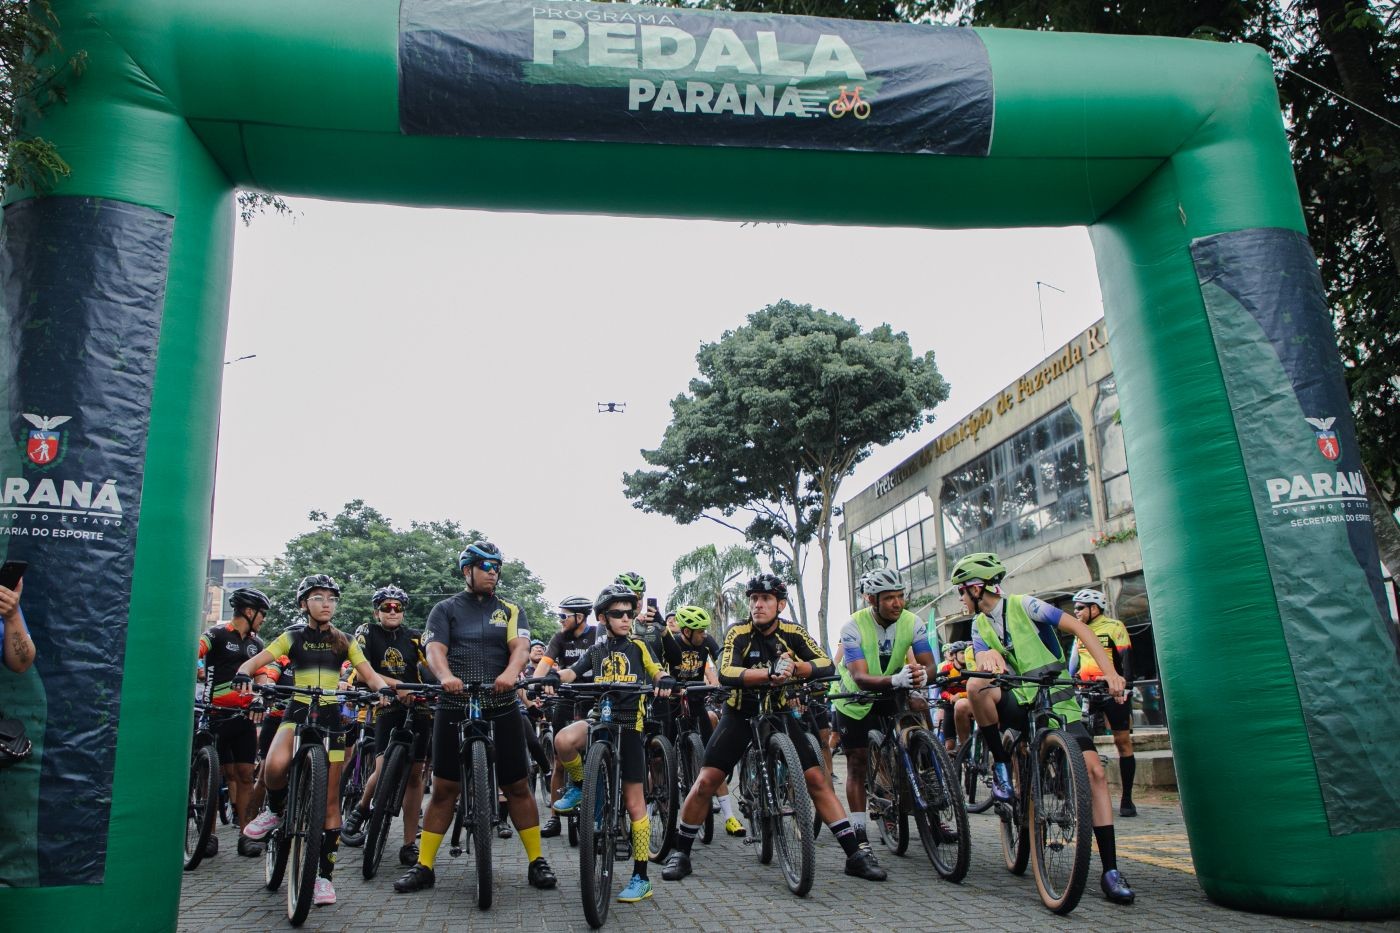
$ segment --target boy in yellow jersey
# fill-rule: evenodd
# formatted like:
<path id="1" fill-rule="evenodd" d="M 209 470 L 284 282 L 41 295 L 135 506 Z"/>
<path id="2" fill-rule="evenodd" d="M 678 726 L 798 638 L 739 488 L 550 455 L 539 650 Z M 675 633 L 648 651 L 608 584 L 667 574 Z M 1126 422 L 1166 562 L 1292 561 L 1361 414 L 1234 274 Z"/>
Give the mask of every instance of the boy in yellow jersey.
<path id="1" fill-rule="evenodd" d="M 1110 654 L 1117 670 L 1126 681 L 1126 696 L 1121 700 L 1097 696 L 1090 699 L 1090 713 L 1102 712 L 1108 722 L 1118 752 L 1122 787 L 1119 816 L 1134 817 L 1137 813 L 1132 797 L 1135 763 L 1131 731 L 1131 705 L 1127 700 L 1131 695 L 1133 677 L 1131 640 L 1123 623 L 1106 615 L 1108 601 L 1101 591 L 1086 588 L 1079 591 L 1073 597 L 1075 617 L 1088 625 L 1106 653 Z M 1105 674 L 1082 645 L 1078 652 L 1077 676 L 1084 680 L 1102 680 Z"/>

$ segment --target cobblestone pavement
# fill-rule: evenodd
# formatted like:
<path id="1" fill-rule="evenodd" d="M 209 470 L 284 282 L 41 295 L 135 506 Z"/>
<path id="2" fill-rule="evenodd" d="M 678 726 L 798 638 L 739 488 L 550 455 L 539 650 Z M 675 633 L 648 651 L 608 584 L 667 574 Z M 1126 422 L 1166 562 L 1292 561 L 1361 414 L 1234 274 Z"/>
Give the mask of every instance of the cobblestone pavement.
<path id="1" fill-rule="evenodd" d="M 819 836 L 816 884 L 805 900 L 788 894 L 777 865 L 759 865 L 755 848 L 717 832 L 714 845 L 695 844 L 695 874 L 683 882 L 661 882 L 659 865 L 651 868 L 655 896 L 636 905 L 613 904 L 607 926 L 618 929 L 684 931 L 933 931 L 1054 929 L 1211 931 L 1302 929 L 1356 929 L 1357 924 L 1299 921 L 1230 911 L 1208 902 L 1194 879 L 1180 808 L 1171 795 L 1139 801 L 1139 817 L 1117 820 L 1120 864 L 1138 894 L 1136 905 L 1124 908 L 1107 903 L 1099 893 L 1097 853 L 1084 899 L 1069 919 L 1059 919 L 1042 908 L 1031 876 L 1013 877 L 1003 867 L 995 815 L 973 816 L 972 867 L 962 885 L 944 883 L 934 874 L 915 838 L 905 858 L 876 849 L 891 878 L 881 885 L 845 877 L 841 849 L 824 829 Z M 560 878 L 557 890 L 540 892 L 526 886 L 524 853 L 516 838 L 496 842 L 495 903 L 488 913 L 475 909 L 467 859 L 452 859 L 445 844 L 437 862 L 437 886 L 410 896 L 393 893 L 392 882 L 403 870 L 396 864 L 397 832 L 376 880 L 362 881 L 360 851 L 343 847 L 335 876 L 339 903 L 315 909 L 302 929 L 320 931 L 587 931 L 580 904 L 577 852 L 564 837 L 544 840 L 544 853 Z M 262 884 L 262 860 L 238 857 L 232 827 L 219 826 L 220 854 L 184 876 L 179 929 L 183 931 L 260 931 L 286 928 L 284 891 L 267 892 Z M 1400 922 L 1370 926 L 1400 931 Z M 628 866 L 617 866 L 625 882 Z"/>

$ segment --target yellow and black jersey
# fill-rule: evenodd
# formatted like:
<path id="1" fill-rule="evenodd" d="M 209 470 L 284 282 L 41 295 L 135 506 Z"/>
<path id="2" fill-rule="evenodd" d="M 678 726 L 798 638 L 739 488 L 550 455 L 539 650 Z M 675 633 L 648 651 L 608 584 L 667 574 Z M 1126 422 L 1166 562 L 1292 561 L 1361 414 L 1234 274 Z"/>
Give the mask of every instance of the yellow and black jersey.
<path id="1" fill-rule="evenodd" d="M 813 667 L 812 678 L 830 675 L 834 668 L 831 660 L 803 627 L 779 618 L 776 628 L 766 635 L 758 631 L 750 620 L 734 625 L 727 634 L 721 653 L 718 676 L 721 685 L 733 688 L 741 687 L 743 671 L 753 668 L 770 670 L 781 654 L 787 652 L 796 660 L 811 662 Z M 745 715 L 751 715 L 758 711 L 760 699 L 758 692 L 751 690 L 734 690 L 726 702 L 727 706 Z"/>
<path id="2" fill-rule="evenodd" d="M 328 691 L 335 691 L 339 684 L 342 663 L 348 659 L 353 667 L 365 663 L 366 659 L 358 643 L 330 625 L 318 630 L 302 622 L 287 629 L 266 648 L 275 656 L 286 655 L 295 669 L 294 682 L 297 687 L 319 687 Z M 332 705 L 340 703 L 335 697 L 323 697 L 320 701 L 321 705 Z M 294 696 L 291 702 L 303 704 L 311 702 L 308 696 Z"/>
<path id="3" fill-rule="evenodd" d="M 596 684 L 609 683 L 650 685 L 662 671 L 642 641 L 636 638 L 611 636 L 588 649 L 569 669 L 580 679 L 590 672 Z M 617 722 L 632 722 L 638 732 L 642 731 L 645 717 L 645 697 L 622 695 L 613 700 L 613 720 Z"/>
<path id="4" fill-rule="evenodd" d="M 391 628 L 375 623 L 366 623 L 356 630 L 355 639 L 373 669 L 379 674 L 406 683 L 419 683 L 418 665 L 426 663 L 421 644 L 421 635 L 417 631 L 402 625 Z"/>

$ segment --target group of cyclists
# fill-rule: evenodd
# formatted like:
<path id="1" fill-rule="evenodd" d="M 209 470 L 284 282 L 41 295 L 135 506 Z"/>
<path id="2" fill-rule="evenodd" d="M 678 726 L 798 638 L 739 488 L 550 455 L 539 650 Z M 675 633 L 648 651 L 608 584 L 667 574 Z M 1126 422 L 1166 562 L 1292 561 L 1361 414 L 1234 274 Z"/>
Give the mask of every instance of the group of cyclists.
<path id="1" fill-rule="evenodd" d="M 846 875 L 877 882 L 887 877 L 868 840 L 872 803 L 866 799 L 869 724 L 897 709 L 924 717 L 941 707 L 950 751 L 966 741 L 974 723 L 992 754 L 990 790 L 997 803 L 1009 803 L 1017 789 L 1001 729 L 1025 730 L 1035 686 L 1001 689 L 991 678 L 1077 670 L 1102 680 L 1121 756 L 1125 737 L 1123 816 L 1132 808 L 1125 706 L 1126 634 L 1120 644 L 1099 591 L 1079 591 L 1070 615 L 1041 600 L 1003 591 L 1006 569 L 994 553 L 970 554 L 957 562 L 951 578 L 974 621 L 971 643 L 950 645 L 939 664 L 925 622 L 906 608 L 907 584 L 893 568 L 869 570 L 858 583 L 865 604 L 842 628 L 835 661 L 803 627 L 785 618 L 788 586 L 773 573 L 760 573 L 747 582 L 748 614 L 716 640 L 711 615 L 701 606 L 680 606 L 662 614 L 640 574 L 622 573 L 594 598 L 572 596 L 558 605 L 559 630 L 547 645 L 532 639 L 521 607 L 497 595 L 503 558 L 497 546 L 479 539 L 460 552 L 464 590 L 433 605 L 422 634 L 403 625 L 410 594 L 391 584 L 373 592 L 373 620 L 350 637 L 333 625 L 341 588 L 323 573 L 301 579 L 295 598 L 303 618 L 265 646 L 257 635 L 272 605 L 256 588 L 232 593 L 233 619 L 208 629 L 199 642 L 207 703 L 244 856 L 259 856 L 284 817 L 294 733 L 307 720 L 324 721 L 329 767 L 314 904 L 335 904 L 333 875 L 340 842 L 361 843 L 390 734 L 411 729 L 412 769 L 402 796 L 402 875 L 392 885 L 402 895 L 434 887 L 438 853 L 451 826 L 463 785 L 462 722 L 467 715 L 489 722 L 499 803 L 526 854 L 528 885 L 545 890 L 558 885 L 540 839 L 561 834 L 562 820 L 578 816 L 595 702 L 567 685 L 582 683 L 651 686 L 611 700 L 608 715 L 622 726 L 617 744 L 623 808 L 630 819 L 633 866 L 617 901 L 631 904 L 654 895 L 648 864 L 653 818 L 643 793 L 647 729 L 675 731 L 682 695 L 697 685 L 711 684 L 712 706 L 694 718 L 704 757 L 671 817 L 675 824 L 660 877 L 678 883 L 694 872 L 695 841 L 711 812 L 718 811 L 729 836 L 745 836 L 727 784 L 758 734 L 749 728 L 764 696 L 795 697 L 799 684 L 828 681 L 834 702 L 814 704 L 813 715 L 777 719 L 792 741 L 814 813 L 844 851 Z M 1113 817 L 1105 774 L 1069 680 L 1050 691 L 1054 716 L 1083 751 L 1105 896 L 1114 903 L 1131 904 L 1134 895 L 1116 862 Z M 348 685 L 380 694 L 371 704 L 379 761 L 358 802 L 341 813 L 340 776 L 346 749 L 342 696 Z M 532 757 L 550 802 L 544 823 L 527 782 Z M 837 795 L 830 765 L 832 746 L 846 754 L 845 806 Z M 320 689 L 273 704 L 262 699 L 270 683 Z M 536 722 L 547 719 L 553 736 L 552 757 L 537 742 Z M 1059 632 L 1079 640 L 1078 660 L 1061 647 Z M 436 703 L 422 702 L 424 682 L 437 684 Z M 957 828 L 939 824 L 938 833 L 956 839 Z M 423 806 L 429 769 L 432 792 Z"/>

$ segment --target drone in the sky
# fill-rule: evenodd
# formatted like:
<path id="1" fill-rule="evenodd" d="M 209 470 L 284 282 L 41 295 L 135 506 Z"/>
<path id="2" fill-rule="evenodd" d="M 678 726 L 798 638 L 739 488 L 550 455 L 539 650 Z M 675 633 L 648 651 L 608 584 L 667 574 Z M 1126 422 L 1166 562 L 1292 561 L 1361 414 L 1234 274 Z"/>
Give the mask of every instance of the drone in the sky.
<path id="1" fill-rule="evenodd" d="M 597 402 L 597 409 L 599 413 L 625 413 L 627 403 L 623 402 Z"/>

